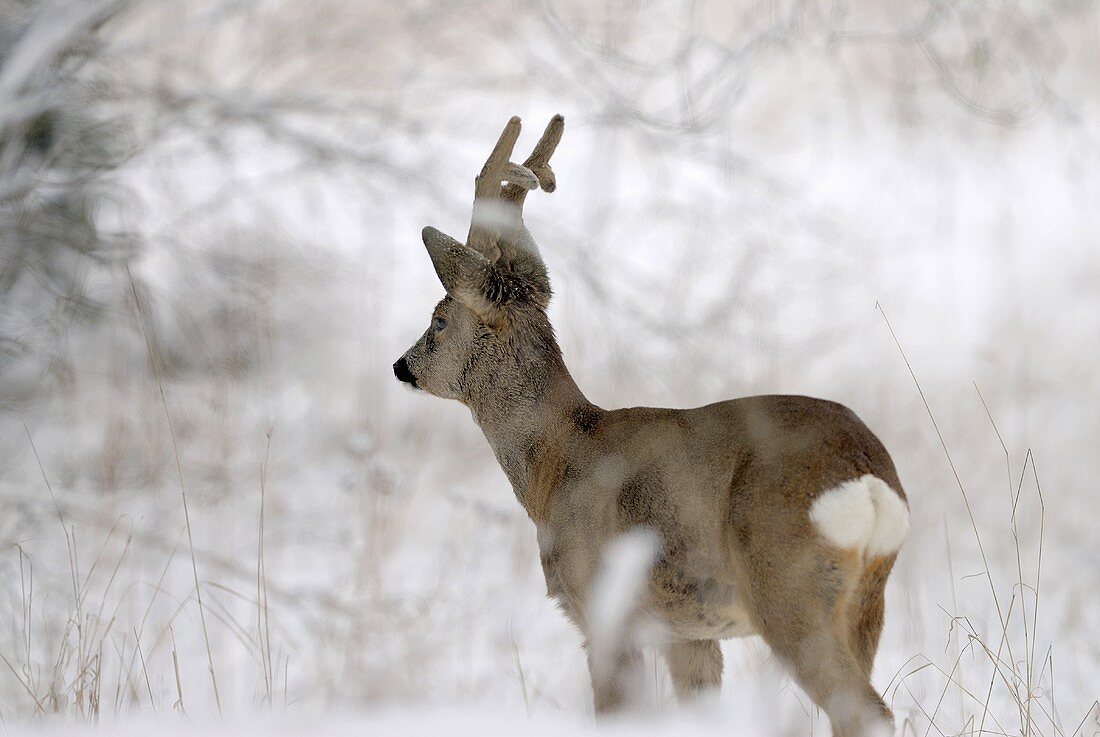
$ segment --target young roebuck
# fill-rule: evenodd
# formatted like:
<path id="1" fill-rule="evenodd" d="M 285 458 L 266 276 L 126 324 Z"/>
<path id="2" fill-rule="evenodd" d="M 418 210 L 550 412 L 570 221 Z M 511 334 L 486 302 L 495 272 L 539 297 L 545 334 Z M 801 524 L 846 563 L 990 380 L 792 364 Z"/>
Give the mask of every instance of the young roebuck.
<path id="1" fill-rule="evenodd" d="M 686 410 L 646 408 L 603 410 L 585 399 L 566 368 L 546 312 L 551 293 L 546 268 L 522 219 L 522 204 L 529 189 L 555 190 L 555 179 L 548 162 L 565 129 L 562 116 L 555 116 L 524 165 L 509 162 L 520 131 L 519 118 L 511 118 L 476 180 L 472 222 L 465 245 L 428 226 L 421 235 L 447 296 L 435 308 L 429 329 L 393 367 L 398 379 L 432 394 L 461 401 L 470 408 L 525 510 L 535 523 L 548 592 L 586 636 L 597 712 L 623 706 L 640 662 L 635 640 L 624 638 L 604 663 L 596 662 L 592 615 L 593 589 L 605 547 L 617 536 L 645 527 L 659 540 L 636 611 L 657 625 L 674 687 L 680 699 L 720 686 L 722 663 L 719 639 L 758 634 L 790 668 L 798 682 L 830 718 L 835 736 L 889 732 L 892 715 L 869 681 L 883 620 L 885 583 L 908 528 L 908 506 L 893 463 L 882 444 L 850 410 L 834 402 L 798 396 L 753 396 Z"/>

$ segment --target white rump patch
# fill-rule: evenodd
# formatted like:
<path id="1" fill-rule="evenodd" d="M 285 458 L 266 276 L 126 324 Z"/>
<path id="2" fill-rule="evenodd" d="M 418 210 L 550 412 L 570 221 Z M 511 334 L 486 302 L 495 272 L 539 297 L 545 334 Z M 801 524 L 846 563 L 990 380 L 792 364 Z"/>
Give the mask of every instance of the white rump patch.
<path id="1" fill-rule="evenodd" d="M 893 554 L 899 549 L 909 529 L 909 510 L 904 500 L 887 484 L 877 477 L 869 474 L 854 480 L 847 481 L 825 492 L 814 501 L 809 514 L 811 520 L 823 536 L 832 544 L 840 548 L 857 550 L 871 557 Z"/>

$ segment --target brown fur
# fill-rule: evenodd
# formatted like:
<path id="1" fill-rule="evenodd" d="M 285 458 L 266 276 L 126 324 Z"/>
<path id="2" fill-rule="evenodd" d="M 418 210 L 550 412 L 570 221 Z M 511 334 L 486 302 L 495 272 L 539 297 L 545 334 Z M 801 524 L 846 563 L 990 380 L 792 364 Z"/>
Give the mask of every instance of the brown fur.
<path id="1" fill-rule="evenodd" d="M 423 239 L 448 295 L 435 310 L 446 326 L 430 328 L 402 359 L 420 389 L 466 403 L 487 438 L 518 499 L 536 524 L 548 591 L 582 630 L 587 630 L 588 599 L 607 541 L 638 526 L 652 529 L 661 539 L 640 612 L 662 625 L 667 636 L 665 655 L 679 697 L 719 686 L 723 660 L 716 640 L 757 632 L 790 667 L 803 688 L 831 717 L 835 734 L 858 735 L 889 722 L 890 714 L 868 680 L 883 621 L 883 590 L 895 556 L 864 559 L 858 552 L 833 548 L 815 531 L 808 514 L 816 497 L 843 482 L 873 473 L 904 497 L 893 463 L 880 442 L 849 409 L 829 401 L 795 396 L 756 396 L 686 410 L 634 408 L 607 411 L 588 402 L 568 373 L 544 309 L 551 294 L 545 269 L 518 218 L 511 242 L 481 233 L 477 251 L 429 228 Z M 641 661 L 627 650 L 615 657 L 621 677 L 594 682 L 598 710 L 622 705 L 629 672 Z M 478 179 L 479 199 L 494 175 L 489 162 Z M 503 159 L 495 148 L 494 160 L 506 162 L 519 131 L 517 126 Z M 548 154 L 531 164 L 549 172 Z"/>

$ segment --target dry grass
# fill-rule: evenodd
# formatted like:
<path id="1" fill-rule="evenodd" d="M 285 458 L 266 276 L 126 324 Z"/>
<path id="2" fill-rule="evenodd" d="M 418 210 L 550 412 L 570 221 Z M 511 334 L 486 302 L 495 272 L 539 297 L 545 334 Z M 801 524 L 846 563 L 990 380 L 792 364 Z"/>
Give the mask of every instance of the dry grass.
<path id="1" fill-rule="evenodd" d="M 1011 454 L 976 382 L 974 388 L 1004 454 L 1007 497 L 1002 511 L 1007 513 L 1015 565 L 1008 592 L 999 588 L 968 493 L 925 392 L 882 306 L 876 304 L 912 379 L 958 488 L 982 565 L 980 576 L 988 583 L 988 600 L 996 616 L 995 626 L 982 628 L 955 603 L 955 612 L 942 611 L 951 619 L 948 640 L 955 648 L 947 669 L 923 654 L 913 655 L 891 679 L 884 694 L 890 703 L 896 703 L 899 689 L 905 688 L 911 702 L 927 722 L 922 735 L 926 736 L 934 731 L 940 735 L 1020 735 L 1024 737 L 1050 737 L 1067 734 L 1056 704 L 1055 676 L 1053 646 L 1037 651 L 1043 556 L 1046 527 L 1046 506 L 1032 450 L 1028 448 L 1017 479 L 1014 483 Z M 1039 513 L 1037 528 L 1038 540 L 1033 551 L 1026 550 L 1021 541 L 1018 511 L 1029 469 Z M 942 678 L 944 684 L 934 703 L 927 704 L 909 689 L 907 680 L 930 668 Z M 940 724 L 942 707 L 954 696 L 960 704 L 952 727 Z M 978 671 L 986 670 L 986 681 L 971 672 L 971 680 L 964 682 L 962 664 L 967 657 L 977 661 Z M 1096 701 L 1086 710 L 1071 737 L 1078 734 L 1087 720 L 1100 706 Z M 1012 715 L 1002 712 L 994 694 L 999 691 L 1015 709 Z M 916 726 L 907 721 L 903 726 L 916 732 Z M 954 565 L 950 567 L 954 592 Z M 1025 581 L 1025 569 L 1033 572 Z M 952 561 L 950 547 L 946 559 Z"/>
<path id="2" fill-rule="evenodd" d="M 154 580 L 141 579 L 130 563 L 137 548 L 146 556 L 159 548 L 124 515 L 117 518 L 96 544 L 78 538 L 77 527 L 58 500 L 29 428 L 24 429 L 63 536 L 71 598 L 65 610 L 39 596 L 40 567 L 21 545 L 12 549 L 18 561 L 20 608 L 16 627 L 19 652 L 0 648 L 0 659 L 22 698 L 5 701 L 1 714 L 8 725 L 54 715 L 92 724 L 146 710 L 159 718 L 174 711 L 193 716 L 222 708 L 220 696 L 204 693 L 194 675 L 207 670 L 215 650 L 210 638 L 216 629 L 223 674 L 238 682 L 254 680 L 254 689 L 235 689 L 232 710 L 295 710 L 294 702 L 333 677 L 328 689 L 365 677 L 357 660 L 342 654 L 349 641 L 318 636 L 295 647 L 293 640 L 304 636 L 279 627 L 275 602 L 288 602 L 297 596 L 291 584 L 273 585 L 269 573 L 272 447 L 273 430 L 268 427 L 258 468 L 258 499 L 253 503 L 254 565 L 215 555 L 190 543 L 189 575 L 209 591 L 225 595 L 200 604 L 195 587 L 180 588 L 176 554 L 186 532 L 185 524 L 169 546 Z M 1043 580 L 1047 535 L 1047 503 L 1033 453 L 1027 453 L 1018 467 L 1001 439 L 1004 456 L 1003 523 L 991 534 L 970 510 L 966 517 L 981 569 L 956 580 L 984 579 L 985 597 L 953 598 L 951 607 L 941 607 L 947 630 L 922 632 L 925 643 L 944 641 L 947 646 L 939 656 L 921 647 L 889 680 L 884 695 L 903 719 L 903 735 L 1021 735 L 1025 737 L 1080 737 L 1100 718 L 1100 704 L 1092 703 L 1084 713 L 1062 714 L 1057 652 L 1041 634 L 1047 592 Z M 421 615 L 403 609 L 400 595 L 378 596 L 393 549 L 372 537 L 357 568 L 365 578 L 358 590 L 374 611 L 347 612 L 357 648 L 387 637 L 408 643 L 393 654 L 372 653 L 397 682 L 427 665 L 433 655 L 412 645 Z M 537 716 L 552 704 L 565 711 L 581 706 L 547 680 L 545 671 L 529 664 L 550 655 L 545 649 L 521 655 L 521 644 L 510 630 L 505 649 L 497 657 L 513 675 L 513 694 L 526 713 Z M 394 536 L 401 527 L 392 517 L 394 490 L 369 501 L 369 516 Z M 325 618 L 340 618 L 352 599 L 337 593 L 331 605 L 317 597 L 312 601 Z M 438 588 L 454 606 L 478 608 L 478 591 Z M 330 649 L 329 654 L 294 669 L 289 657 L 303 647 Z M 477 524 L 493 526 L 492 514 L 463 504 L 447 515 L 482 521 Z M 311 684 L 310 666 L 342 660 L 345 666 Z M 958 541 L 950 541 L 943 554 L 955 589 Z M 653 695 L 658 702 L 668 701 L 663 673 L 654 670 Z M 414 676 L 399 689 L 411 698 L 429 693 Z M 222 569 L 221 581 L 196 579 L 200 561 L 204 566 Z M 210 613 L 212 629 L 186 614 L 191 604 Z M 956 470 L 960 499 L 969 511 L 973 493 Z M 528 575 L 522 558 L 531 552 L 520 545 L 514 577 Z M 821 721 L 795 692 L 791 704 L 801 704 L 818 730 Z M 1001 431 L 982 396 L 990 429 L 1000 439 Z M 940 434 L 942 456 L 956 468 L 947 440 Z M 367 471 L 374 480 L 388 478 L 380 466 Z M 368 701 L 390 698 L 382 687 Z M 925 404 L 930 421 L 939 427 L 930 405 Z M 87 549 L 95 550 L 89 562 L 80 560 Z M 905 358 L 919 392 L 925 393 Z M 991 556 L 992 547 L 1012 554 Z M 510 528 L 510 516 L 496 523 Z M 753 677 L 730 673 L 729 680 Z M 447 524 L 457 538 L 465 533 Z M 155 606 L 165 596 L 171 606 Z M 246 659 L 232 655 L 225 642 Z M 191 644 L 181 648 L 180 635 Z"/>
<path id="3" fill-rule="evenodd" d="M 911 27 L 908 6 L 880 17 L 801 18 L 716 2 L 669 24 L 607 4 L 574 3 L 571 14 L 517 4 L 516 26 L 485 27 L 479 4 L 421 9 L 331 2 L 320 10 L 201 1 L 163 14 L 152 4 L 122 33 L 120 57 L 103 59 L 118 107 L 147 141 L 121 176 L 136 212 L 115 214 L 140 251 L 87 268 L 101 321 L 79 324 L 63 309 L 39 349 L 45 379 L 17 432 L 0 433 L 0 572 L 0 717 L 7 726 L 59 717 L 88 724 L 146 713 L 159 719 L 386 705 L 417 712 L 440 703 L 504 705 L 540 720 L 590 708 L 577 636 L 543 598 L 533 534 L 463 409 L 399 395 L 387 368 L 420 330 L 440 292 L 415 236 L 421 226 L 465 219 L 473 153 L 508 115 L 568 114 L 558 190 L 531 218 L 559 292 L 551 311 L 578 381 L 600 405 L 689 404 L 775 390 L 829 396 L 853 406 L 894 450 L 913 503 L 914 535 L 898 563 L 879 669 L 906 734 L 1090 737 L 1100 729 L 1094 679 L 1100 658 L 1092 531 L 1075 519 L 1090 511 L 1096 429 L 1095 314 L 1093 101 L 1073 99 L 1094 67 L 1085 5 L 990 9 L 946 5 L 924 39 L 871 43 L 826 28 Z M 728 645 L 727 724 L 798 734 L 826 729 L 802 695 L 772 669 L 766 649 L 751 642 Z M 1058 109 L 1017 129 L 972 111 L 985 93 L 1032 90 Z M 937 369 L 901 372 L 870 304 L 890 303 L 915 361 L 935 355 Z M 684 68 L 650 66 L 648 39 L 684 21 Z M 653 663 L 653 700 L 668 701 L 667 680 Z M 992 29 L 1012 29 L 983 44 L 980 65 L 968 45 Z M 67 297 L 43 288 L 28 310 Z M 978 403 L 960 377 L 979 378 Z"/>

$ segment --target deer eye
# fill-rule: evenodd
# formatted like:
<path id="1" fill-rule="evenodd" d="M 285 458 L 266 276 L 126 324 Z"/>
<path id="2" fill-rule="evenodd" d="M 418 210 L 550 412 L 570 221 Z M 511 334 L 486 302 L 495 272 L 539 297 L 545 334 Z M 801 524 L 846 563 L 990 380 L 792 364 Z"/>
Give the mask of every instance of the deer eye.
<path id="1" fill-rule="evenodd" d="M 446 326 L 446 320 L 441 317 L 436 317 L 432 323 L 432 330 L 435 332 L 439 332 L 443 330 Z"/>

